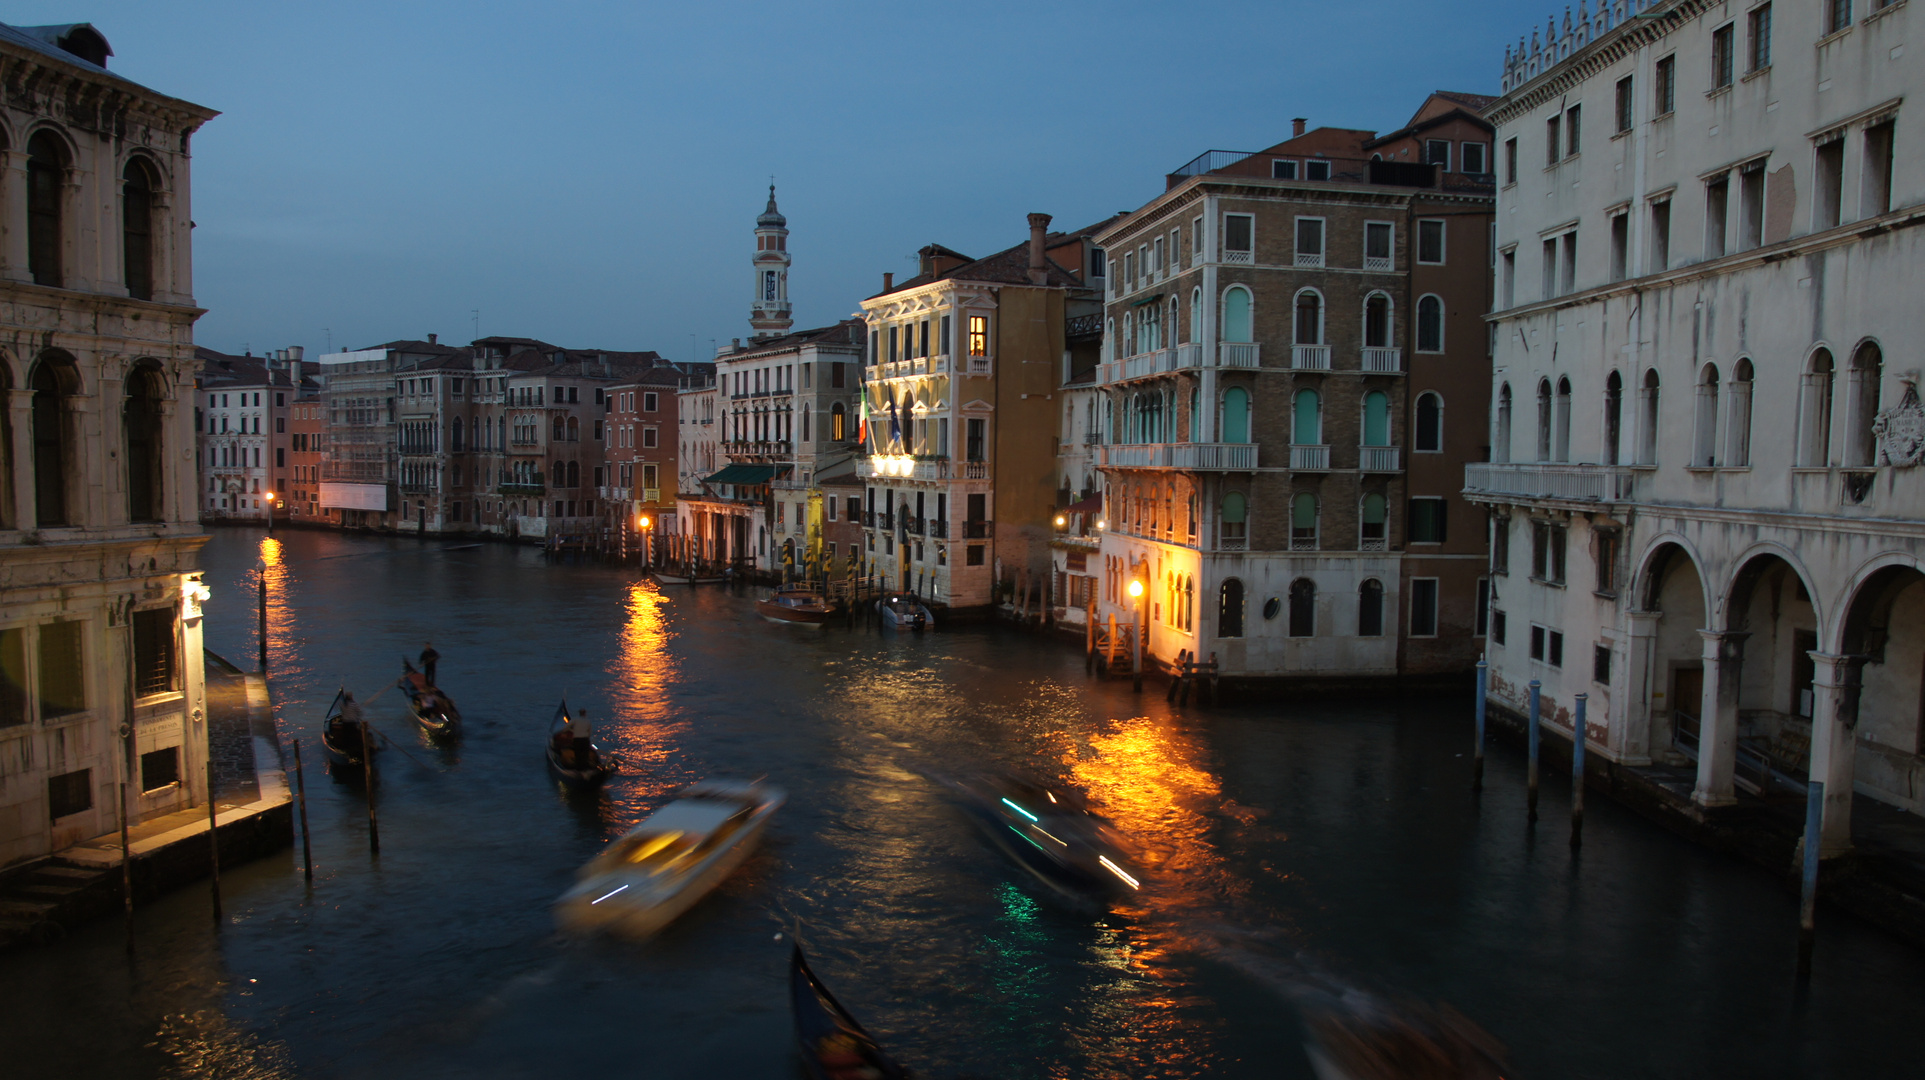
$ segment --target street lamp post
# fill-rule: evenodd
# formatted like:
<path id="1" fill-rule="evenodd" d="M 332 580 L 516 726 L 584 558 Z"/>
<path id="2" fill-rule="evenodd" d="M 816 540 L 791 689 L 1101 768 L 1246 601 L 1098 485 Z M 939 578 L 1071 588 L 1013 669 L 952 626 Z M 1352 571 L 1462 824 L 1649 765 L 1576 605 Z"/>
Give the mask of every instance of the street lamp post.
<path id="1" fill-rule="evenodd" d="M 1143 687 L 1143 659 L 1142 655 L 1143 633 L 1143 599 L 1145 588 L 1141 579 L 1131 579 L 1127 591 L 1133 602 L 1132 637 L 1132 663 L 1133 691 L 1140 693 Z"/>
<path id="2" fill-rule="evenodd" d="M 275 494 L 271 491 L 264 492 L 266 508 L 266 535 L 272 536 Z"/>
<path id="3" fill-rule="evenodd" d="M 653 564 L 652 556 L 653 552 L 651 540 L 652 520 L 647 514 L 638 514 L 637 523 L 640 534 L 638 538 L 641 545 L 641 558 L 644 566 L 649 566 Z"/>

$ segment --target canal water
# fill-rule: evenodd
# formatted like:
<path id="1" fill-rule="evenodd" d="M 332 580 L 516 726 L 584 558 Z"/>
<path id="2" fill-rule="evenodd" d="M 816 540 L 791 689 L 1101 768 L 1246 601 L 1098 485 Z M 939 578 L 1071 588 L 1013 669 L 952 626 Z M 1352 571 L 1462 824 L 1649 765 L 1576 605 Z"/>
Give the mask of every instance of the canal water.
<path id="1" fill-rule="evenodd" d="M 925 1078 L 1306 1077 L 1298 1003 L 1357 991 L 1457 1009 L 1505 1043 L 1522 1078 L 1855 1077 L 1915 1075 L 1925 956 L 1841 915 L 1824 918 L 1810 993 L 1793 992 L 1795 899 L 1760 871 L 1693 847 L 1596 798 L 1580 856 L 1567 847 L 1560 781 L 1546 783 L 1544 822 L 1526 826 L 1519 754 L 1495 748 L 1482 798 L 1470 795 L 1468 700 L 1273 700 L 1239 708 L 1181 710 L 1085 676 L 1077 648 L 993 628 L 949 628 L 923 637 L 772 625 L 755 618 L 750 600 L 714 588 L 661 590 L 625 568 L 548 564 L 529 548 L 220 529 L 207 546 L 209 647 L 246 666 L 256 655 L 253 566 L 268 559 L 270 653 L 282 732 L 306 746 L 316 880 L 304 885 L 298 850 L 224 872 L 226 918 L 213 925 L 205 887 L 186 888 L 140 912 L 131 963 L 118 920 L 94 925 L 53 946 L 0 958 L 0 1076 L 26 1077 L 794 1077 L 785 977 L 790 937 L 800 935 L 825 980 L 886 1045 Z M 571 940 L 554 932 L 549 906 L 581 863 L 684 783 L 707 775 L 766 776 L 791 792 L 761 852 L 692 913 L 648 944 Z M 929 777 L 991 766 L 1018 766 L 1073 782 L 1142 846 L 1151 881 L 1139 904 L 1102 917 L 1061 908 L 973 832 Z M 382 854 L 370 858 L 363 796 L 326 775 L 315 741 L 326 703 L 345 684 L 407 753 L 386 753 L 377 792 Z M 570 801 L 546 775 L 545 727 L 562 695 L 589 711 L 625 766 L 601 798 Z M 457 748 L 438 751 L 415 736 L 391 680 L 429 638 L 468 728 Z"/>

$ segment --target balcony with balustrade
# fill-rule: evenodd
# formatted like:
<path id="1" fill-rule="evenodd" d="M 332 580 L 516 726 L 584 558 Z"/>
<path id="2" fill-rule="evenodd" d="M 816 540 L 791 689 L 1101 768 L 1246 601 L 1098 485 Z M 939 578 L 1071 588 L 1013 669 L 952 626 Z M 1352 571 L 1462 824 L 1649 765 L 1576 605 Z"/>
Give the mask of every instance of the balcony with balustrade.
<path id="1" fill-rule="evenodd" d="M 1233 368 L 1254 369 L 1260 367 L 1260 345 L 1254 342 L 1219 342 L 1219 363 L 1222 368 Z"/>
<path id="2" fill-rule="evenodd" d="M 1504 497 L 1562 502 L 1624 502 L 1634 499 L 1635 470 L 1626 467 L 1589 464 L 1549 463 L 1471 463 L 1466 466 L 1464 493 L 1470 498 L 1486 497 L 1484 501 L 1504 501 Z"/>
<path id="3" fill-rule="evenodd" d="M 1401 359 L 1401 348 L 1364 347 L 1361 352 L 1361 369 L 1367 373 L 1402 374 Z"/>
<path id="4" fill-rule="evenodd" d="M 1328 471 L 1330 467 L 1330 447 L 1326 445 L 1291 445 L 1290 468 L 1296 471 Z"/>
<path id="5" fill-rule="evenodd" d="M 1360 451 L 1360 469 L 1365 472 L 1397 472 L 1401 469 L 1400 448 L 1395 446 L 1361 446 Z"/>
<path id="6" fill-rule="evenodd" d="M 1248 471 L 1257 468 L 1257 445 L 1253 443 L 1160 443 L 1156 444 L 1111 444 L 1098 448 L 1098 467 L 1123 468 L 1162 468 L 1199 471 Z"/>
<path id="7" fill-rule="evenodd" d="M 1291 369 L 1301 371 L 1331 371 L 1331 347 L 1327 345 L 1311 345 L 1297 344 L 1292 347 Z"/>

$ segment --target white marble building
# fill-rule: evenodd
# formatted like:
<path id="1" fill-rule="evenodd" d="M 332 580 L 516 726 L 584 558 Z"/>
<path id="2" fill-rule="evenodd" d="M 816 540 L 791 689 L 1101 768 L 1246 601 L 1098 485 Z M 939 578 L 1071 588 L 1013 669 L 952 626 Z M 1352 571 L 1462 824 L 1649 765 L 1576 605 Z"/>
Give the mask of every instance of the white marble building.
<path id="1" fill-rule="evenodd" d="M 1825 781 L 1824 854 L 1850 846 L 1850 791 L 1921 812 L 1921 680 L 1925 670 L 1925 413 L 1916 394 L 1924 320 L 1915 279 L 1925 255 L 1925 112 L 1905 99 L 1925 71 L 1904 57 L 1911 13 L 1906 3 L 1749 4 L 1675 0 L 1584 9 L 1506 58 L 1502 98 L 1486 113 L 1498 126 L 1499 203 L 1491 463 L 1467 468 L 1466 496 L 1489 507 L 1494 523 L 1490 701 L 1523 713 L 1532 679 L 1541 683 L 1549 725 L 1570 732 L 1576 695 L 1587 694 L 1590 749 L 1622 764 L 1696 762 L 1695 803 L 1719 807 L 1744 788 Z"/>

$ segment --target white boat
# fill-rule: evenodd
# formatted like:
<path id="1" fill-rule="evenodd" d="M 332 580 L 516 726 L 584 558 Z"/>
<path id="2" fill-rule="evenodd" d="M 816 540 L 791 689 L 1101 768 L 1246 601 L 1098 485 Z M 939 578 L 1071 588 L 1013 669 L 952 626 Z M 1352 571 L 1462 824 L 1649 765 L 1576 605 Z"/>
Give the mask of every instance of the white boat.
<path id="1" fill-rule="evenodd" d="M 787 794 L 781 789 L 761 782 L 709 779 L 688 786 L 577 873 L 578 882 L 556 902 L 557 923 L 566 930 L 609 932 L 632 938 L 649 937 L 691 907 L 729 875 L 749 855 Z"/>
<path id="2" fill-rule="evenodd" d="M 887 627 L 920 631 L 934 628 L 935 620 L 928 607 L 911 593 L 893 593 L 877 601 L 877 609 L 882 625 Z"/>

